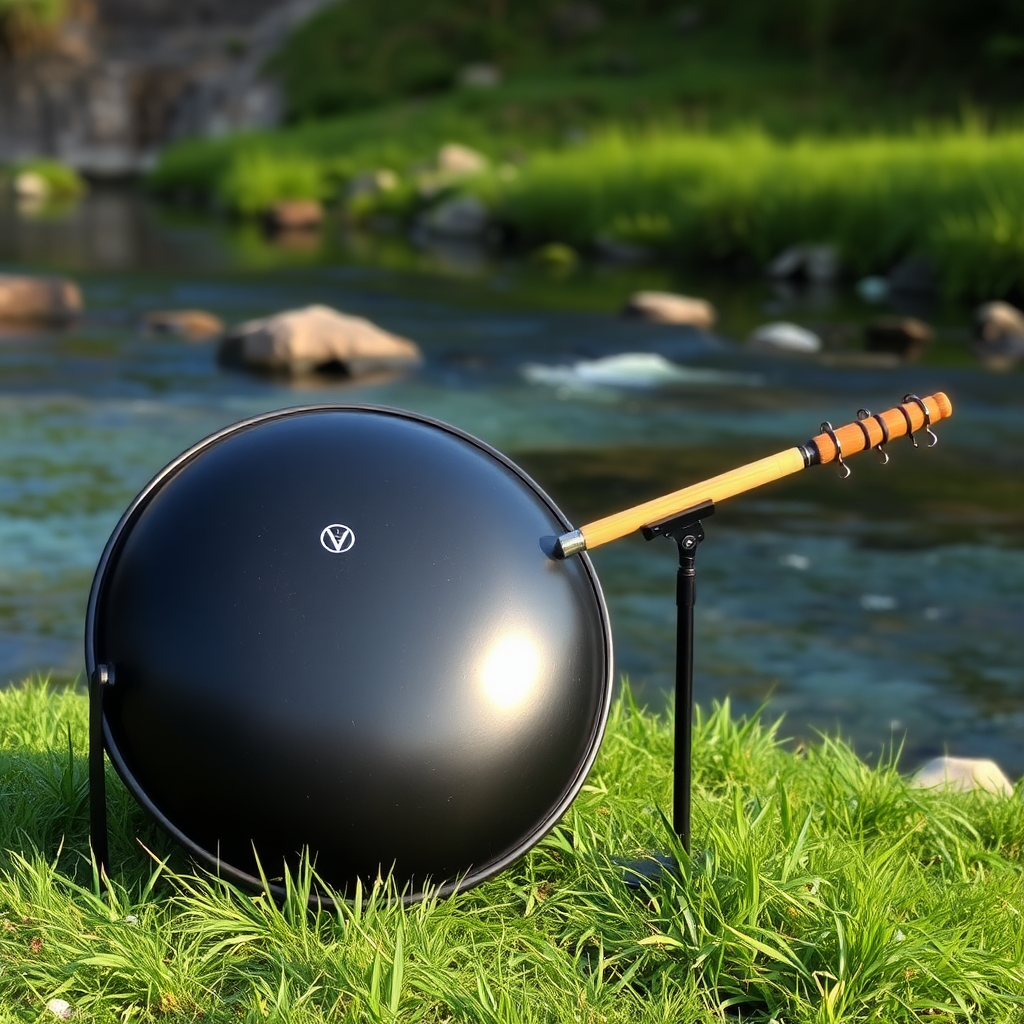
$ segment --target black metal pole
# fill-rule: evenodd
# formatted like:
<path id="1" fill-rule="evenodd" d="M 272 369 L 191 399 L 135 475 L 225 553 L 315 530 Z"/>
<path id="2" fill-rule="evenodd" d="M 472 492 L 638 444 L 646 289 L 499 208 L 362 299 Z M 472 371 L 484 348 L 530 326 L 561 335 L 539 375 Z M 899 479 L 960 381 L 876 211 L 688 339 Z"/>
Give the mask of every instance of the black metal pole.
<path id="1" fill-rule="evenodd" d="M 692 728 L 693 691 L 693 627 L 696 590 L 695 554 L 699 539 L 690 531 L 677 540 L 679 553 L 679 567 L 677 575 L 677 613 L 674 750 L 673 825 L 685 851 L 690 853 L 691 825 Z M 698 522 L 695 527 L 703 533 Z"/>
<path id="2" fill-rule="evenodd" d="M 106 688 L 112 683 L 112 674 L 106 665 L 98 665 L 90 677 L 89 696 L 90 700 L 89 717 L 89 754 L 88 759 L 90 794 L 90 839 L 99 877 L 101 891 L 105 890 L 109 861 L 107 816 L 104 765 L 103 719 L 103 701 Z"/>
<path id="3" fill-rule="evenodd" d="M 675 707 L 673 794 L 673 826 L 685 851 L 689 854 L 691 838 L 692 726 L 693 698 L 694 607 L 696 599 L 696 575 L 695 558 L 697 547 L 705 536 L 701 520 L 715 513 L 714 502 L 707 501 L 702 504 L 659 522 L 643 527 L 642 534 L 648 541 L 657 537 L 666 537 L 676 541 L 679 558 L 676 599 L 677 609 L 675 676 Z"/>

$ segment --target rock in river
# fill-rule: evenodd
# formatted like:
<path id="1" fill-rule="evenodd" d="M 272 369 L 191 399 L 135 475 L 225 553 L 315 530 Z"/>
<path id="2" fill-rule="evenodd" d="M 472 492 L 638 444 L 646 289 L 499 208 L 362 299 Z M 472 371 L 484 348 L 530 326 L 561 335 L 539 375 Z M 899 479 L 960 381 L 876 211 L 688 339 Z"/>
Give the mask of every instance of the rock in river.
<path id="1" fill-rule="evenodd" d="M 985 303 L 977 308 L 974 315 L 974 329 L 971 343 L 974 351 L 986 366 L 995 369 L 1007 369 L 1024 357 L 1024 313 L 1006 302 L 996 301 Z"/>
<path id="2" fill-rule="evenodd" d="M 932 343 L 934 332 L 928 324 L 916 318 L 910 317 L 881 317 L 868 324 L 865 331 L 867 351 L 891 353 L 909 361 L 916 359 Z"/>
<path id="3" fill-rule="evenodd" d="M 154 333 L 173 335 L 191 341 L 208 339 L 223 333 L 224 323 L 219 317 L 206 311 L 197 309 L 183 309 L 181 310 L 163 310 L 150 312 L 145 315 L 144 322 L 147 328 Z"/>
<path id="4" fill-rule="evenodd" d="M 712 304 L 706 300 L 667 292 L 653 291 L 637 291 L 631 296 L 622 310 L 622 315 L 660 323 L 680 324 L 708 330 L 716 320 L 716 312 Z"/>
<path id="5" fill-rule="evenodd" d="M 295 376 L 316 372 L 331 372 L 350 377 L 365 375 L 376 371 L 416 365 L 422 358 L 420 350 L 413 342 L 386 332 L 365 319 L 344 314 L 320 304 L 242 323 L 232 328 L 221 342 L 217 360 L 224 365 Z"/>
<path id="6" fill-rule="evenodd" d="M 56 323 L 64 323 L 75 318 L 83 309 L 82 293 L 74 282 L 63 278 L 0 274 L 0 321 L 30 321 Z"/>

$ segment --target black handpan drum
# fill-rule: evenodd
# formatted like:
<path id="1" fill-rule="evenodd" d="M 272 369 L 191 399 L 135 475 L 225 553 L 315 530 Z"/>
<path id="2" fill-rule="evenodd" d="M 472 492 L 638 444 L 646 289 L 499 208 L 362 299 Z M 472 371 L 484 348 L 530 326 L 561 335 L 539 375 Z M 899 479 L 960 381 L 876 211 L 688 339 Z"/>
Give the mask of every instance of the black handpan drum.
<path id="1" fill-rule="evenodd" d="M 444 894 L 492 877 L 529 849 L 557 822 L 582 785 L 601 742 L 611 695 L 611 638 L 603 597 L 589 558 L 552 559 L 549 543 L 570 524 L 534 482 L 495 449 L 450 426 L 404 412 L 378 408 L 319 406 L 270 413 L 224 429 L 178 457 L 147 486 L 123 516 L 103 553 L 89 598 L 85 655 L 91 679 L 104 666 L 113 678 L 102 699 L 102 735 L 107 752 L 131 793 L 196 859 L 232 881 L 259 887 L 260 867 L 273 881 L 308 852 L 320 877 L 343 895 L 389 871 L 408 900 L 432 885 Z"/>

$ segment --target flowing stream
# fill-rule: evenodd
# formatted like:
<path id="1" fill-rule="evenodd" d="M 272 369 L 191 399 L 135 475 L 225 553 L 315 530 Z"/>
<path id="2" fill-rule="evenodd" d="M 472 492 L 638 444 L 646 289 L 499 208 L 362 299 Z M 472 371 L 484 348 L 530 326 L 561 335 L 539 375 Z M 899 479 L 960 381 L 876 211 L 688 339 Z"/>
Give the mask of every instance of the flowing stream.
<path id="1" fill-rule="evenodd" d="M 852 339 L 865 320 L 888 310 L 863 304 L 848 287 L 828 294 L 773 292 L 763 283 L 696 282 L 662 269 L 587 268 L 561 278 L 465 249 L 423 254 L 399 240 L 344 239 L 338 227 L 291 247 L 272 246 L 253 229 L 166 218 L 132 192 L 98 191 L 73 210 L 48 214 L 0 208 L 0 271 L 61 272 L 81 283 L 88 314 L 66 330 L 0 327 L 0 681 L 16 681 L 35 672 L 72 680 L 83 673 L 82 630 L 90 580 L 106 539 L 135 493 L 177 453 L 226 424 L 272 409 L 323 402 L 394 405 L 444 420 L 484 439 L 523 466 L 576 524 L 803 442 L 827 419 L 839 426 L 863 406 L 881 412 L 908 393 L 949 392 L 955 409 L 934 450 L 894 441 L 887 468 L 868 453 L 851 460 L 852 476 L 841 482 L 831 467 L 817 468 L 719 505 L 698 555 L 695 667 L 698 702 L 730 698 L 736 711 L 785 715 L 782 735 L 812 738 L 820 731 L 843 734 L 866 758 L 901 742 L 906 767 L 936 753 L 994 757 L 1013 777 L 1024 773 L 1024 418 L 1019 372 L 996 374 L 976 365 L 966 345 L 969 309 L 931 310 L 939 339 L 921 363 L 883 366 L 857 355 Z M 427 360 L 416 374 L 370 383 L 267 380 L 217 368 L 213 346 L 146 334 L 140 319 L 149 310 L 201 306 L 230 322 L 315 302 L 358 314 L 419 343 Z M 632 537 L 593 552 L 612 619 L 618 673 L 628 675 L 641 700 L 658 708 L 671 688 L 674 669 L 674 545 Z M 718 334 L 640 324 L 613 315 L 632 288 L 664 287 L 711 296 L 722 314 Z M 758 321 L 783 318 L 836 327 L 824 356 L 798 359 L 754 355 L 737 342 Z"/>

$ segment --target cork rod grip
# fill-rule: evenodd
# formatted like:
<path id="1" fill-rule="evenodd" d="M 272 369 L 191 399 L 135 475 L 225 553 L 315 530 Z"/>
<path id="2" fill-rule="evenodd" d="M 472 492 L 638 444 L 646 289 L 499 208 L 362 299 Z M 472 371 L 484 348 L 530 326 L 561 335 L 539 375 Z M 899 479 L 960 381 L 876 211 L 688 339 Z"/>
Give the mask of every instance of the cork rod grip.
<path id="1" fill-rule="evenodd" d="M 840 454 L 829 433 L 821 433 L 805 445 L 792 448 L 587 524 L 560 539 L 564 554 L 596 547 L 709 500 L 715 503 L 802 470 L 811 464 L 834 462 Z M 834 430 L 834 434 L 845 457 L 919 430 L 927 426 L 925 412 L 915 399 L 883 413 L 856 421 Z M 928 422 L 933 424 L 951 415 L 953 405 L 944 393 L 940 392 L 920 400 L 928 413 Z"/>
<path id="2" fill-rule="evenodd" d="M 926 426 L 925 412 L 915 400 L 909 400 L 899 406 L 874 416 L 869 415 L 865 418 L 835 429 L 834 433 L 845 457 L 886 442 L 886 433 L 878 421 L 884 421 L 889 441 L 920 430 Z M 931 425 L 952 415 L 952 404 L 944 392 L 938 392 L 920 400 L 927 409 Z M 832 439 L 827 432 L 813 438 L 812 442 L 820 454 L 820 463 L 825 464 L 836 460 L 839 454 Z"/>

